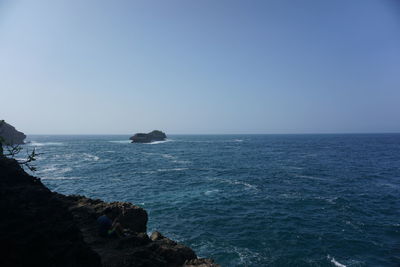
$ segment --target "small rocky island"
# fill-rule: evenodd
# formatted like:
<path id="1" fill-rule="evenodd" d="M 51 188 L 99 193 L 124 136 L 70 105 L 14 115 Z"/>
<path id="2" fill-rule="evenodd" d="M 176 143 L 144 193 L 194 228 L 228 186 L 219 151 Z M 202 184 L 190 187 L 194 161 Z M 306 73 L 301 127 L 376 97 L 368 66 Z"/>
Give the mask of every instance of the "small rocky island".
<path id="1" fill-rule="evenodd" d="M 11 125 L 7 123 L 3 120 L 0 120 L 0 135 L 3 139 L 3 143 L 9 145 L 11 145 L 24 144 L 24 140 L 27 136 L 25 134 L 17 130 Z"/>
<path id="2" fill-rule="evenodd" d="M 164 141 L 167 137 L 165 133 L 161 131 L 157 130 L 153 130 L 152 132 L 145 134 L 147 133 L 136 133 L 134 136 L 130 137 L 130 140 L 132 140 L 132 143 L 150 143 L 156 141 Z"/>

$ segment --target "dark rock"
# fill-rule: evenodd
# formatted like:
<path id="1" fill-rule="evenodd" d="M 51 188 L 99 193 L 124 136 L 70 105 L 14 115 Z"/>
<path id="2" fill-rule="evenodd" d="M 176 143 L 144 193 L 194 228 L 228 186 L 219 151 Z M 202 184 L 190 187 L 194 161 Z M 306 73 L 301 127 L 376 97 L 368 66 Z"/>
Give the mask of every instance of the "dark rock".
<path id="1" fill-rule="evenodd" d="M 198 258 L 195 253 L 192 249 L 176 242 L 165 237 L 159 233 L 155 235 L 153 232 L 152 237 L 153 242 L 147 246 L 153 251 L 164 258 L 168 262 L 170 266 L 182 266 L 186 260 L 190 260 Z"/>
<path id="2" fill-rule="evenodd" d="M 155 130 L 151 132 L 146 134 L 144 133 L 138 133 L 131 137 L 130 136 L 130 140 L 132 140 L 132 143 L 148 143 L 156 141 L 164 141 L 167 137 L 165 133 L 161 131 Z"/>
<path id="3" fill-rule="evenodd" d="M 0 120 L 0 137 L 4 138 L 4 143 L 8 145 L 24 144 L 24 140 L 27 136 L 25 134 L 21 132 L 16 130 L 13 126 L 7 123 L 3 120 Z"/>
<path id="4" fill-rule="evenodd" d="M 213 263 L 215 262 L 211 259 L 192 259 L 194 260 L 190 260 L 186 261 L 182 267 L 220 267 L 220 265 Z"/>
<path id="5" fill-rule="evenodd" d="M 77 218 L 81 221 L 85 221 L 92 222 L 96 220 L 103 212 L 107 208 L 111 208 L 113 212 L 113 217 L 119 216 L 119 220 L 124 227 L 128 228 L 133 232 L 139 233 L 147 231 L 146 227 L 148 219 L 147 212 L 143 209 L 130 203 L 124 202 L 115 202 L 107 203 L 97 199 L 92 199 L 81 196 L 76 195 L 70 196 L 65 196 L 59 194 L 58 197 L 63 199 L 68 203 L 70 210 L 74 215 Z M 91 226 L 95 228 L 94 230 L 96 231 L 96 224 Z"/>
<path id="6" fill-rule="evenodd" d="M 186 266 L 217 267 L 210 259 L 198 259 L 194 251 L 188 247 L 169 239 L 158 232 L 154 232 L 149 239 L 146 233 L 146 226 L 148 218 L 147 212 L 143 209 L 130 203 L 122 202 L 107 203 L 100 200 L 92 199 L 81 196 L 67 196 L 52 192 L 43 185 L 40 180 L 27 174 L 16 161 L 0 155 L 0 208 L 1 212 L 0 229 L 0 250 L 3 254 L 0 258 L 0 266 L 59 266 L 64 267 L 83 266 L 125 267 L 129 266 L 164 267 Z M 103 238 L 98 235 L 96 219 L 101 215 L 105 208 L 111 208 L 114 216 L 118 216 L 121 223 L 125 228 L 129 228 L 128 235 L 120 238 Z"/>
<path id="7" fill-rule="evenodd" d="M 52 192 L 42 185 L 41 181 L 25 173 L 15 160 L 0 157 L 0 208 L 1 212 L 0 229 L 0 266 L 101 266 L 100 258 L 84 241 L 81 232 L 75 223 L 66 205 L 55 198 Z"/>
<path id="8" fill-rule="evenodd" d="M 152 233 L 150 237 L 150 238 L 152 241 L 161 240 L 165 238 L 162 234 L 157 231 L 156 231 Z"/>
<path id="9" fill-rule="evenodd" d="M 147 235 L 148 234 L 142 233 L 138 233 L 119 239 L 119 241 L 117 247 L 117 249 L 130 248 L 135 247 L 144 246 L 150 243 L 151 241 Z"/>

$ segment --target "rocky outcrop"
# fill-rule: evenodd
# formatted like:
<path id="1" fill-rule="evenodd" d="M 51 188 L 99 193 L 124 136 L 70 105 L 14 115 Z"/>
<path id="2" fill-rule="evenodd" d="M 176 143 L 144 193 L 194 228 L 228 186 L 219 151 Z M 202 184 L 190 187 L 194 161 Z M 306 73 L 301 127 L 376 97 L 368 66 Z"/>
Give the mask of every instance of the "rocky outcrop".
<path id="1" fill-rule="evenodd" d="M 197 259 L 189 260 L 184 263 L 183 267 L 220 267 L 220 265 L 216 264 L 212 259 L 208 259 L 200 258 L 202 259 Z"/>
<path id="2" fill-rule="evenodd" d="M 78 266 L 101 266 L 101 258 L 85 243 L 80 230 L 77 226 L 66 204 L 58 199 L 54 198 L 54 194 L 43 185 L 40 180 L 25 173 L 15 160 L 8 159 L 0 156 L 0 210 L 1 214 L 0 227 L 0 266 L 63 266 L 67 267 Z"/>
<path id="3" fill-rule="evenodd" d="M 147 226 L 148 216 L 146 210 L 127 202 L 115 202 L 107 203 L 97 199 L 92 199 L 77 195 L 68 196 L 57 194 L 57 197 L 61 199 L 68 204 L 70 210 L 79 223 L 83 223 L 95 228 L 93 232 L 96 232 L 96 225 L 92 223 L 99 217 L 106 208 L 111 208 L 114 217 L 119 216 L 121 224 L 128 228 L 133 232 L 138 233 L 147 231 Z"/>
<path id="4" fill-rule="evenodd" d="M 192 249 L 167 238 L 158 232 L 154 232 L 150 237 L 146 234 L 146 226 L 148 219 L 147 213 L 144 209 L 126 202 L 117 202 L 107 203 L 100 200 L 92 199 L 81 196 L 67 196 L 52 192 L 43 185 L 40 180 L 25 173 L 15 160 L 10 159 L 0 156 L 0 208 L 2 216 L 0 223 L 0 250 L 4 256 L 0 257 L 0 266 L 94 266 L 117 267 L 137 266 L 156 267 L 164 266 L 209 267 L 219 267 L 209 259 L 199 259 Z M 121 224 L 130 230 L 124 238 L 103 238 L 98 235 L 96 221 L 106 207 L 111 208 L 114 214 L 119 216 Z"/>
<path id="5" fill-rule="evenodd" d="M 130 140 L 132 140 L 132 143 L 148 143 L 156 141 L 164 141 L 167 137 L 165 133 L 161 131 L 157 130 L 155 130 L 151 132 L 146 134 L 147 133 L 138 133 L 131 137 L 130 136 Z"/>
<path id="6" fill-rule="evenodd" d="M 21 132 L 16 130 L 13 126 L 7 123 L 3 120 L 0 120 L 0 135 L 4 140 L 4 144 L 11 145 L 20 144 L 24 144 L 24 140 L 27 136 L 25 134 Z"/>

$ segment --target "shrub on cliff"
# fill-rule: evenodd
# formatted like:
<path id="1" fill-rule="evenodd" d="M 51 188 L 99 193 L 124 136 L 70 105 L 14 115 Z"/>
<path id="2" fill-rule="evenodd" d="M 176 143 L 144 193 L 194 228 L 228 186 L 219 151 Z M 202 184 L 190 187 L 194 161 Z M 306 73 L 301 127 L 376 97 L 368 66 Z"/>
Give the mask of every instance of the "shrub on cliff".
<path id="1" fill-rule="evenodd" d="M 18 144 L 17 145 L 7 144 L 4 139 L 4 138 L 0 136 L 0 157 L 8 157 L 13 158 L 22 151 L 22 147 Z M 27 154 L 26 159 L 20 160 L 16 160 L 19 164 L 20 166 L 28 168 L 31 171 L 36 171 L 36 167 L 31 162 L 36 161 L 36 157 L 40 154 L 36 153 L 36 151 L 34 147 L 33 149 L 30 153 L 27 149 Z M 6 151 L 6 153 L 4 153 L 4 152 L 4 147 Z"/>

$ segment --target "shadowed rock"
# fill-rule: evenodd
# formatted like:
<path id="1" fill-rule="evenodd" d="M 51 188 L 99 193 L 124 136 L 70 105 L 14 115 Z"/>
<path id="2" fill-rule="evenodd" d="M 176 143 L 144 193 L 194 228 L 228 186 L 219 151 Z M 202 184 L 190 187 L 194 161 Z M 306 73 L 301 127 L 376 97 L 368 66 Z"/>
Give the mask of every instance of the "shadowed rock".
<path id="1" fill-rule="evenodd" d="M 25 134 L 21 132 L 16 130 L 13 126 L 7 123 L 3 120 L 0 120 L 0 137 L 4 138 L 4 143 L 8 145 L 24 144 L 24 140 L 27 136 Z"/>
<path id="2" fill-rule="evenodd" d="M 130 136 L 130 140 L 132 140 L 132 143 L 148 143 L 156 141 L 164 141 L 167 137 L 165 133 L 161 131 L 155 130 L 151 132 L 146 134 L 147 133 L 138 133 L 131 137 Z"/>
<path id="3" fill-rule="evenodd" d="M 139 233 L 147 231 L 146 227 L 148 219 L 147 212 L 143 209 L 130 203 L 126 202 L 115 202 L 107 203 L 97 199 L 93 199 L 87 198 L 83 196 L 74 195 L 70 196 L 65 196 L 58 193 L 58 197 L 63 199 L 63 201 L 67 202 L 70 210 L 77 219 L 81 222 L 88 222 L 93 224 L 96 220 L 103 212 L 107 208 L 111 208 L 113 217 L 119 216 L 119 220 L 121 224 L 128 228 L 133 232 Z M 97 230 L 96 225 L 92 225 L 95 231 Z"/>
<path id="4" fill-rule="evenodd" d="M 188 247 L 167 238 L 158 232 L 154 232 L 149 239 L 146 233 L 146 226 L 148 219 L 147 213 L 144 209 L 126 202 L 115 202 L 107 203 L 100 200 L 92 199 L 81 196 L 67 196 L 52 192 L 43 185 L 40 180 L 27 174 L 16 161 L 0 156 L 0 207 L 2 218 L 0 222 L 0 250 L 3 254 L 0 258 L 0 266 L 59 266 L 64 267 L 81 266 L 126 267 L 130 266 L 145 267 L 176 267 L 180 266 L 193 267 L 219 267 L 210 259 L 198 259 L 194 251 Z M 130 230 L 127 236 L 119 238 L 105 238 L 99 236 L 96 220 L 108 206 L 114 215 L 119 216 L 121 224 Z"/>
<path id="5" fill-rule="evenodd" d="M 215 262 L 211 259 L 192 259 L 194 260 L 189 260 L 184 263 L 183 267 L 220 267 L 220 265 L 213 263 Z"/>
<path id="6" fill-rule="evenodd" d="M 101 266 L 100 257 L 84 242 L 83 237 L 65 203 L 55 198 L 53 193 L 44 186 L 40 180 L 25 173 L 15 160 L 8 159 L 0 156 L 0 208 L 1 212 L 0 229 L 0 266 L 83 266 Z"/>

